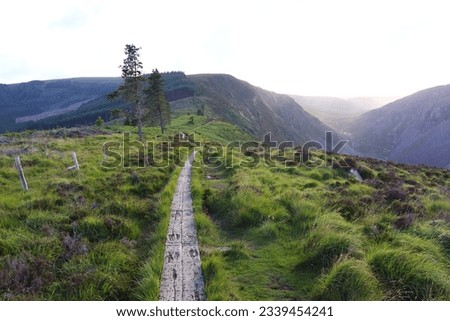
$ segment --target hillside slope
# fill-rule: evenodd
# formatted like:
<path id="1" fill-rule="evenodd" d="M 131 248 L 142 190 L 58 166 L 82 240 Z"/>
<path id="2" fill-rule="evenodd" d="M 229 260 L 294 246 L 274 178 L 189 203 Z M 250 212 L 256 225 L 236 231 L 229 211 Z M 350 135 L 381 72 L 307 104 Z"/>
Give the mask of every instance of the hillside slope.
<path id="1" fill-rule="evenodd" d="M 404 165 L 348 156 L 346 162 L 360 171 L 364 181 L 360 182 L 349 175 L 348 169 L 335 166 L 310 167 L 299 163 L 299 150 L 273 151 L 274 158 L 270 165 L 248 166 L 255 158 L 263 161 L 266 154 L 264 148 L 254 148 L 250 158 L 235 151 L 200 148 L 200 143 L 242 141 L 250 137 L 232 124 L 210 120 L 208 116 L 184 115 L 174 119 L 163 136 L 157 127 L 144 127 L 144 136 L 156 146 L 150 155 L 136 147 L 126 153 L 123 148 L 124 133 L 131 133 L 131 143 L 137 140 L 136 127 L 124 126 L 75 128 L 5 134 L 0 136 L 0 187 L 0 300 L 158 300 L 165 245 L 172 202 L 181 165 L 188 153 L 187 145 L 198 150 L 193 170 L 191 188 L 196 225 L 208 300 L 450 300 L 449 198 L 450 170 Z M 14 165 L 14 155 L 20 155 L 30 191 L 23 192 Z M 103 145 L 109 142 L 117 146 L 110 145 L 109 151 L 124 153 L 121 164 L 113 165 L 115 157 L 102 155 Z M 71 154 L 77 152 L 80 171 L 70 171 L 65 168 L 73 164 Z M 182 142 L 173 139 L 179 131 L 188 134 L 188 141 Z M 326 162 L 323 152 L 314 152 L 315 157 Z"/>
<path id="2" fill-rule="evenodd" d="M 29 119 L 20 117 L 27 117 L 39 114 L 38 119 L 46 118 L 54 114 L 62 113 L 72 111 L 78 109 L 84 104 L 92 100 L 103 96 L 117 87 L 120 82 L 120 78 L 75 78 L 73 79 L 39 81 L 33 81 L 25 83 L 6 85 L 0 83 L 0 131 L 19 129 L 25 127 L 25 125 L 20 124 Z"/>
<path id="3" fill-rule="evenodd" d="M 229 75 L 205 74 L 188 76 L 197 88 L 197 98 L 206 104 L 217 115 L 225 120 L 235 124 L 260 139 L 268 132 L 272 132 L 272 137 L 278 141 L 293 141 L 297 144 L 312 140 L 323 142 L 326 130 L 332 130 L 308 113 L 290 97 L 261 89 Z"/>
<path id="4" fill-rule="evenodd" d="M 450 165 L 450 119 L 450 85 L 431 88 L 421 91 L 389 104 L 381 108 L 366 113 L 351 123 L 348 129 L 352 137 L 353 146 L 360 154 L 374 157 L 415 164 L 423 163 L 429 165 L 443 167 Z"/>
<path id="5" fill-rule="evenodd" d="M 198 109 L 207 108 L 210 117 L 231 122 L 260 140 L 267 132 L 272 132 L 272 138 L 278 141 L 293 141 L 296 145 L 312 140 L 323 143 L 326 131 L 332 130 L 316 118 L 308 113 L 290 97 L 261 89 L 229 75 L 214 74 L 192 75 L 187 76 L 181 72 L 163 73 L 166 96 L 174 110 L 190 110 L 194 112 Z M 109 111 L 113 108 L 127 108 L 122 101 L 106 101 L 105 94 L 114 90 L 120 82 L 121 78 L 98 78 L 86 79 L 79 79 L 39 82 L 4 86 L 0 93 L 0 114 L 3 120 L 0 125 L 0 131 L 23 129 L 44 129 L 92 124 L 98 116 L 109 119 Z M 36 120 L 15 125 L 16 117 L 23 117 L 18 120 Z M 69 111 L 74 106 L 79 107 Z M 54 114 L 48 118 L 50 112 Z"/>

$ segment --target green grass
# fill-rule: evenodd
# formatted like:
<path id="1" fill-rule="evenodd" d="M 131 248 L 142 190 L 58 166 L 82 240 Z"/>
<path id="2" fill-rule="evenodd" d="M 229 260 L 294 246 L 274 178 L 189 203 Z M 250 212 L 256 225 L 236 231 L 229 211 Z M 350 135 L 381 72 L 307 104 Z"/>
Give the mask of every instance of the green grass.
<path id="1" fill-rule="evenodd" d="M 102 167 L 102 145 L 108 141 L 122 142 L 124 132 L 131 132 L 131 141 L 137 140 L 136 127 L 112 126 L 98 134 L 72 138 L 70 129 L 7 134 L 12 144 L 2 146 L 0 154 L 0 300 L 158 300 L 164 252 L 171 203 L 181 165 L 189 152 L 201 143 L 208 143 L 209 149 L 198 152 L 193 170 L 191 188 L 207 297 L 213 300 L 450 300 L 450 253 L 449 198 L 450 176 L 446 170 L 396 164 L 367 159 L 346 157 L 366 180 L 358 182 L 344 169 L 328 167 L 285 166 L 286 159 L 292 159 L 294 151 L 272 151 L 273 160 L 266 164 L 253 162 L 267 152 L 259 148 L 247 150 L 246 155 L 241 155 L 235 146 L 251 137 L 233 125 L 201 116 L 180 114 L 161 136 L 156 127 L 145 128 L 144 136 L 158 147 L 150 152 L 158 162 L 177 157 L 176 164 L 170 159 L 167 166 L 135 166 L 145 158 L 134 147 L 130 153 L 130 165 L 110 169 Z M 28 150 L 21 157 L 30 190 L 22 191 L 10 153 L 15 149 Z M 162 141 L 171 140 L 179 132 L 189 134 L 190 141 L 174 143 L 179 149 L 165 153 Z M 78 172 L 65 170 L 72 164 L 71 151 L 76 151 L 81 168 Z M 315 158 L 324 159 L 323 153 L 315 152 Z M 231 141 L 235 142 L 226 148 L 220 148 Z"/>
<path id="2" fill-rule="evenodd" d="M 0 199 L 0 299 L 25 299 L 80 300 L 129 300 L 138 296 L 142 262 L 154 262 L 157 258 L 150 258 L 153 249 L 149 244 L 149 239 L 156 239 L 165 233 L 155 229 L 169 212 L 171 194 L 167 190 L 167 183 L 177 175 L 176 166 L 172 165 L 164 168 L 129 168 L 121 166 L 111 169 L 101 167 L 102 155 L 102 144 L 108 141 L 121 141 L 121 130 L 136 130 L 133 128 L 117 128 L 108 135 L 95 135 L 78 138 L 71 138 L 64 135 L 52 138 L 53 132 L 15 133 L 14 149 L 28 147 L 33 152 L 20 156 L 29 187 L 29 192 L 22 192 L 12 157 L 4 153 L 0 154 L 0 173 L 2 188 Z M 76 151 L 81 171 L 66 171 L 67 166 L 72 165 L 71 151 Z M 45 267 L 48 272 L 35 275 L 37 266 Z M 157 129 L 149 128 L 144 133 L 150 137 L 155 135 Z M 131 160 L 137 160 L 137 151 L 132 151 Z M 24 280 L 37 279 L 38 283 L 28 284 Z M 158 291 L 158 284 L 148 291 Z"/>
<path id="3" fill-rule="evenodd" d="M 171 205 L 177 182 L 180 169 L 178 168 L 173 174 L 171 179 L 162 192 L 160 197 L 157 215 L 159 218 L 159 222 L 152 229 L 152 233 L 149 239 L 145 241 L 146 246 L 149 248 L 145 250 L 147 259 L 144 262 L 140 269 L 138 281 L 138 286 L 135 295 L 136 298 L 140 300 L 159 300 L 159 285 L 162 273 L 164 258 L 164 253 L 168 227 L 169 223 Z"/>
<path id="4" fill-rule="evenodd" d="M 372 273 L 370 268 L 365 261 L 352 259 L 347 259 L 336 263 L 328 274 L 324 275 L 317 286 L 317 292 L 313 297 L 314 299 L 332 301 L 365 300 L 382 300 L 384 297 L 381 287 L 378 280 Z"/>
<path id="5" fill-rule="evenodd" d="M 195 177 L 195 188 L 204 192 L 193 193 L 194 201 L 204 205 L 197 223 L 204 255 L 204 272 L 208 277 L 211 294 L 214 298 L 227 296 L 232 290 L 233 297 L 245 300 L 433 300 L 450 299 L 448 290 L 449 268 L 449 224 L 446 218 L 448 197 L 434 186 L 446 186 L 448 178 L 443 174 L 436 183 L 437 176 L 422 175 L 420 168 L 380 163 L 372 160 L 356 159 L 352 163 L 365 171 L 365 181 L 360 183 L 350 177 L 345 170 L 326 167 L 310 169 L 303 166 L 285 167 L 282 159 L 269 166 L 244 167 L 239 165 L 230 170 L 220 167 L 198 170 Z M 228 292 L 222 292 L 213 286 L 214 282 L 222 283 L 223 275 L 228 278 Z M 245 157 L 233 153 L 238 165 Z M 404 218 L 413 211 L 409 222 Z M 404 192 L 397 187 L 404 186 Z"/>
<path id="6" fill-rule="evenodd" d="M 450 282 L 448 276 L 448 267 L 430 259 L 430 257 L 421 253 L 410 252 L 404 249 L 398 248 L 391 248 L 388 246 L 381 246 L 372 250 L 368 258 L 368 261 L 374 272 L 388 289 L 389 298 L 397 300 L 448 300 L 450 293 Z"/>

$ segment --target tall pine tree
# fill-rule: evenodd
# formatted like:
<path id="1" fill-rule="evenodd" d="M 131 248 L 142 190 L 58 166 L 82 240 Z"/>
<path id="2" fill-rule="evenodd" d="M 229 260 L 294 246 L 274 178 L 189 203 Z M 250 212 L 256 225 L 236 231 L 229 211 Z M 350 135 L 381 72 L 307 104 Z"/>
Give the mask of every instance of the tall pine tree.
<path id="1" fill-rule="evenodd" d="M 107 96 L 110 100 L 121 96 L 127 102 L 131 103 L 131 116 L 137 118 L 138 133 L 140 141 L 143 141 L 142 127 L 143 109 L 142 92 L 144 84 L 144 79 L 142 73 L 143 64 L 139 59 L 140 56 L 139 51 L 141 49 L 132 44 L 126 44 L 124 51 L 126 57 L 123 61 L 123 65 L 119 66 L 122 71 L 123 84 L 115 91 Z"/>
<path id="2" fill-rule="evenodd" d="M 158 69 L 154 69 L 148 79 L 148 88 L 144 90 L 145 96 L 145 105 L 148 110 L 148 114 L 151 120 L 159 125 L 162 133 L 164 133 L 164 130 L 170 122 L 171 118 L 170 113 L 170 106 L 166 99 L 163 88 L 163 79 Z"/>

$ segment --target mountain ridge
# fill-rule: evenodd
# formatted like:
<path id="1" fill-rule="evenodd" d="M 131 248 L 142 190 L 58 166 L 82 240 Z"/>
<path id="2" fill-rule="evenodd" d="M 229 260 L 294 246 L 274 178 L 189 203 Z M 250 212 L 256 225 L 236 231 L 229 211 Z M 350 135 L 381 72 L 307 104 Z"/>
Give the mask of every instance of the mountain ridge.
<path id="1" fill-rule="evenodd" d="M 311 140 L 323 143 L 325 139 L 325 132 L 333 130 L 308 113 L 289 96 L 265 90 L 226 74 L 208 74 L 186 75 L 181 72 L 163 73 L 166 96 L 175 109 L 192 109 L 207 106 L 214 116 L 235 124 L 257 138 L 261 138 L 270 131 L 273 138 L 279 141 L 291 141 L 295 144 L 301 144 Z M 115 89 L 122 82 L 121 78 L 89 78 L 85 77 L 43 81 L 34 81 L 26 83 L 7 85 L 0 89 L 0 114 L 7 114 L 0 126 L 0 130 L 41 129 L 92 124 L 97 117 L 109 119 L 109 111 L 113 108 L 126 108 L 124 101 L 107 101 L 104 95 Z M 6 95 L 12 88 L 24 91 L 22 99 L 16 95 Z M 32 122 L 16 124 L 18 120 L 36 120 Z M 72 110 L 64 111 L 75 104 L 80 104 Z M 14 101 L 9 106 L 5 101 Z M 40 115 L 51 116 L 41 119 Z M 46 89 L 51 89 L 47 94 Z"/>
<path id="2" fill-rule="evenodd" d="M 226 120 L 236 124 L 243 129 L 260 138 L 268 132 L 272 132 L 273 138 L 279 141 L 293 141 L 297 144 L 312 140 L 324 142 L 325 131 L 332 131 L 329 127 L 320 122 L 317 118 L 309 114 L 288 95 L 280 94 L 260 88 L 227 74 L 200 74 L 188 76 L 196 85 L 201 90 L 198 97 Z"/>
<path id="3" fill-rule="evenodd" d="M 352 146 L 363 155 L 415 164 L 423 163 L 434 166 L 443 167 L 450 165 L 450 143 L 448 139 L 450 135 L 450 85 L 443 85 L 422 90 L 413 94 L 361 115 L 347 126 L 352 138 Z"/>

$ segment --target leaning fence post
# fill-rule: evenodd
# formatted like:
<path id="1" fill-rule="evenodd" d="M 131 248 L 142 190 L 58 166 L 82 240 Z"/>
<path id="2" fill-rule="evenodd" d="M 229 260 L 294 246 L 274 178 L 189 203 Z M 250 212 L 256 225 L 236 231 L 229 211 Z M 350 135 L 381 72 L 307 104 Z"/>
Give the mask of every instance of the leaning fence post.
<path id="1" fill-rule="evenodd" d="M 21 182 L 22 188 L 26 191 L 28 191 L 28 187 L 27 182 L 24 175 L 23 169 L 21 165 L 20 158 L 21 157 L 17 156 L 15 158 L 15 166 L 19 174 L 19 177 Z"/>
<path id="2" fill-rule="evenodd" d="M 67 170 L 79 170 L 79 164 L 77 158 L 77 156 L 75 152 L 72 152 L 72 157 L 74 165 L 67 168 Z"/>
<path id="3" fill-rule="evenodd" d="M 76 152 L 72 152 L 72 156 L 74 164 L 76 170 L 79 170 L 79 166 L 77 158 Z"/>

